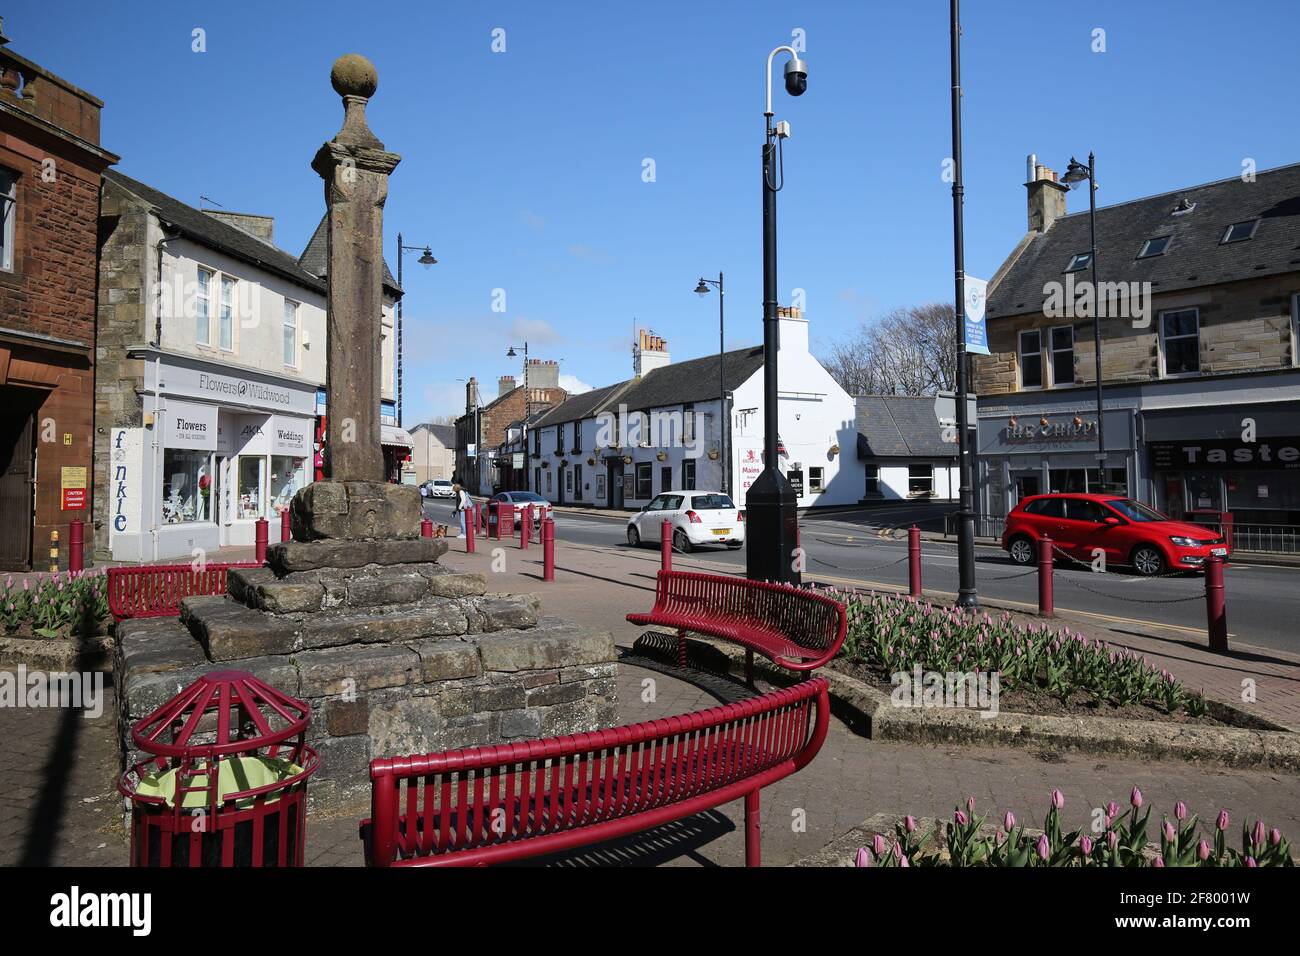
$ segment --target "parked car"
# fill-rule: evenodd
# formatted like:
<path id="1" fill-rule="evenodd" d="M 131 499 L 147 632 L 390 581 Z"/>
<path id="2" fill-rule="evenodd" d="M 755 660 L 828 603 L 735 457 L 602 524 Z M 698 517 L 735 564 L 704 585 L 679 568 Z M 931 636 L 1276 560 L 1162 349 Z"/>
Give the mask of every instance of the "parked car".
<path id="1" fill-rule="evenodd" d="M 1209 556 L 1227 557 L 1228 551 L 1224 538 L 1211 528 L 1174 520 L 1135 500 L 1115 495 L 1094 494 L 1050 494 L 1025 497 L 1008 513 L 1001 544 L 1015 562 L 1024 566 L 1037 561 L 1037 542 L 1047 535 L 1058 548 L 1078 561 L 1092 564 L 1098 549 L 1103 553 L 1106 566 L 1129 566 L 1139 574 L 1150 576 L 1170 570 L 1200 570 Z"/>
<path id="2" fill-rule="evenodd" d="M 423 482 L 420 486 L 420 493 L 422 497 L 453 497 L 454 493 L 451 480 L 446 479 L 434 479 Z"/>
<path id="3" fill-rule="evenodd" d="M 744 512 L 737 508 L 729 496 L 721 492 L 681 490 L 662 493 L 629 519 L 626 532 L 629 545 L 635 547 L 646 541 L 657 543 L 661 540 L 662 522 L 666 519 L 672 523 L 673 548 L 688 553 L 700 544 L 724 544 L 731 549 L 740 548 L 745 542 Z"/>
<path id="4" fill-rule="evenodd" d="M 534 506 L 534 528 L 539 530 L 542 520 L 554 517 L 551 503 L 538 494 L 527 491 L 499 492 L 488 501 L 488 515 L 489 533 L 496 524 L 498 508 L 503 502 L 515 506 L 514 529 L 521 527 L 522 515 L 530 504 Z"/>

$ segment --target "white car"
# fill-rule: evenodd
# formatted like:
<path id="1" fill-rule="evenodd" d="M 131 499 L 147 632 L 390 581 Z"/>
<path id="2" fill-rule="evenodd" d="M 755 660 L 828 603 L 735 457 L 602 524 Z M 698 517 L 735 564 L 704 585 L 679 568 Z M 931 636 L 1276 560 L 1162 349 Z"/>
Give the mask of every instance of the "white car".
<path id="1" fill-rule="evenodd" d="M 451 480 L 446 479 L 435 479 L 424 482 L 420 487 L 420 492 L 422 497 L 453 497 L 454 493 Z"/>
<path id="2" fill-rule="evenodd" d="M 729 496 L 720 492 L 681 490 L 662 493 L 629 519 L 626 532 L 629 545 L 635 547 L 644 542 L 659 543 L 663 520 L 671 521 L 674 550 L 689 553 L 695 546 L 703 544 L 724 544 L 731 549 L 740 548 L 745 542 L 744 512 L 737 508 Z"/>
<path id="3" fill-rule="evenodd" d="M 547 499 L 535 493 L 527 491 L 498 492 L 488 503 L 488 516 L 489 532 L 497 521 L 497 512 L 501 504 L 510 504 L 514 506 L 514 528 L 518 529 L 521 524 L 522 516 L 530 504 L 534 509 L 534 530 L 540 530 L 542 520 L 554 517 L 551 504 Z"/>

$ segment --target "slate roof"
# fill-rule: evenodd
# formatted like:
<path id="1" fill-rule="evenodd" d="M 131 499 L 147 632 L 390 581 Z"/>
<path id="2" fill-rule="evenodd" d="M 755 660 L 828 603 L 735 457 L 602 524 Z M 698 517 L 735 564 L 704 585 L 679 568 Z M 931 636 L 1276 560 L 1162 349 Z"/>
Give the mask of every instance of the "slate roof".
<path id="1" fill-rule="evenodd" d="M 213 217 L 116 170 L 109 169 L 104 172 L 105 178 L 138 197 L 151 206 L 154 214 L 192 240 L 280 276 L 298 285 L 321 293 L 325 293 L 325 284 L 322 279 L 301 266 L 294 256 L 228 223 Z"/>
<path id="2" fill-rule="evenodd" d="M 916 397 L 912 396 L 866 395 L 855 398 L 858 459 L 905 458 L 955 458 L 959 455 L 957 442 L 944 440 L 942 426 L 935 413 L 935 400 L 933 396 Z"/>
<path id="3" fill-rule="evenodd" d="M 297 261 L 299 266 L 314 275 L 324 278 L 328 270 L 327 214 L 324 214 L 303 252 Z M 383 266 L 383 282 L 386 289 L 397 296 L 401 295 L 402 291 L 391 272 L 385 259 Z"/>
<path id="4" fill-rule="evenodd" d="M 712 355 L 659 367 L 639 378 L 630 379 L 574 396 L 553 408 L 537 425 L 543 427 L 585 419 L 620 404 L 626 404 L 629 411 L 648 410 L 661 407 L 716 399 L 719 394 L 719 355 Z M 754 346 L 722 353 L 724 386 L 727 391 L 734 391 L 763 366 L 763 346 Z"/>
<path id="5" fill-rule="evenodd" d="M 1256 173 L 1255 182 L 1243 182 L 1240 176 L 1097 209 L 1098 282 L 1151 281 L 1153 294 L 1157 294 L 1267 275 L 1300 271 L 1300 163 Z M 1086 209 L 1057 219 L 1044 234 L 1031 235 L 1025 247 L 989 294 L 986 313 L 991 318 L 1040 312 L 1047 282 L 1065 282 L 1065 268 L 1073 255 L 1089 251 L 1089 215 Z M 1229 225 L 1256 218 L 1260 220 L 1252 239 L 1225 244 L 1221 241 Z M 1137 259 L 1145 240 L 1171 234 L 1171 242 L 1164 255 Z M 1189 213 L 1172 215 L 1182 200 L 1196 204 Z M 1076 280 L 1090 278 L 1090 272 L 1075 273 Z"/>
<path id="6" fill-rule="evenodd" d="M 409 431 L 413 432 L 419 429 L 428 429 L 443 446 L 454 448 L 456 443 L 456 431 L 454 425 L 421 423 L 412 427 Z"/>

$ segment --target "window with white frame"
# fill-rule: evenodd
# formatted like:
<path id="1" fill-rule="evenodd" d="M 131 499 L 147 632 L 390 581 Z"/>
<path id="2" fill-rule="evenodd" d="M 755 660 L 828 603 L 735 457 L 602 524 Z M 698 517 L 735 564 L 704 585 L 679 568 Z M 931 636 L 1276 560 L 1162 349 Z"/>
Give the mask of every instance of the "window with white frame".
<path id="1" fill-rule="evenodd" d="M 0 268 L 4 271 L 13 271 L 15 267 L 14 247 L 16 236 L 17 206 L 17 174 L 5 168 L 0 168 Z"/>
<path id="2" fill-rule="evenodd" d="M 1199 314 L 1197 309 L 1182 309 L 1160 313 L 1159 327 L 1163 372 L 1167 376 L 1189 375 L 1199 373 Z"/>
<path id="3" fill-rule="evenodd" d="M 824 488 L 824 468 L 821 466 L 810 466 L 808 474 L 809 492 L 821 492 Z"/>
<path id="4" fill-rule="evenodd" d="M 929 464 L 908 465 L 908 490 L 909 496 L 920 497 L 932 496 L 934 488 L 933 466 Z"/>
<path id="5" fill-rule="evenodd" d="M 211 296 L 213 275 L 211 271 L 200 267 L 197 272 L 196 297 L 196 324 L 195 328 L 196 342 L 202 345 L 211 345 Z"/>
<path id="6" fill-rule="evenodd" d="M 683 490 L 696 490 L 696 460 L 687 457 L 682 464 L 682 482 Z"/>
<path id="7" fill-rule="evenodd" d="M 1020 387 L 1024 389 L 1035 389 L 1043 387 L 1043 369 L 1041 333 L 1039 329 L 1020 331 L 1018 341 L 1020 374 L 1021 378 Z"/>
<path id="8" fill-rule="evenodd" d="M 234 322 L 235 280 L 228 276 L 222 275 L 220 282 L 219 324 L 219 347 L 223 350 L 234 351 Z"/>
<path id="9" fill-rule="evenodd" d="M 283 302 L 283 362 L 285 366 L 296 368 L 298 363 L 297 358 L 298 329 L 299 304 L 286 298 Z"/>
<path id="10" fill-rule="evenodd" d="M 879 465 L 870 463 L 865 465 L 865 496 L 875 496 L 880 494 L 879 481 Z"/>
<path id="11" fill-rule="evenodd" d="M 1050 341 L 1052 380 L 1054 386 L 1069 385 L 1075 383 L 1074 352 L 1074 327 L 1068 325 L 1051 328 L 1050 333 Z"/>

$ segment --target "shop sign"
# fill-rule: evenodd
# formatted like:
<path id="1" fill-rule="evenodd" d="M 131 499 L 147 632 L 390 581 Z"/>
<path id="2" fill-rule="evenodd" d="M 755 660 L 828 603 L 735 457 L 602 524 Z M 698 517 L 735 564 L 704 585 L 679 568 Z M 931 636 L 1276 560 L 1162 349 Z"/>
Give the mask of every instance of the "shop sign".
<path id="1" fill-rule="evenodd" d="M 1235 439 L 1219 439 L 1147 443 L 1149 458 L 1153 470 L 1184 469 L 1209 470 L 1271 470 L 1300 469 L 1300 437 L 1261 438 L 1253 442 L 1245 442 Z"/>
<path id="2" fill-rule="evenodd" d="M 795 497 L 803 497 L 804 493 L 804 472 L 800 469 L 793 469 L 787 472 L 786 476 L 794 491 Z"/>
<path id="3" fill-rule="evenodd" d="M 271 454 L 306 458 L 312 453 L 311 420 L 282 416 L 274 416 L 271 423 Z"/>
<path id="4" fill-rule="evenodd" d="M 167 448 L 185 448 L 205 450 L 215 450 L 217 446 L 217 406 L 196 404 L 172 400 L 167 400 L 160 413 L 163 423 L 163 445 Z"/>
<path id="5" fill-rule="evenodd" d="M 117 428 L 111 432 L 111 451 L 109 492 L 111 496 L 111 515 L 110 536 L 120 534 L 133 534 L 139 531 L 139 518 L 141 511 L 141 481 L 143 437 L 141 428 Z"/>
<path id="6" fill-rule="evenodd" d="M 749 445 L 738 448 L 738 475 L 742 492 L 746 492 L 762 472 L 763 468 L 761 449 L 757 446 Z"/>
<path id="7" fill-rule="evenodd" d="M 1040 420 L 1031 422 L 1009 422 L 1004 429 L 1005 441 L 1026 443 L 1082 440 L 1095 440 L 1097 433 L 1097 421 L 1049 421 L 1045 424 Z"/>
<path id="8" fill-rule="evenodd" d="M 262 381 L 257 378 L 222 371 L 210 366 L 195 366 L 169 362 L 162 367 L 162 389 L 165 393 L 253 408 L 312 416 L 316 410 L 316 388 L 312 386 Z M 146 362 L 146 388 L 152 391 L 157 388 L 155 362 Z"/>

